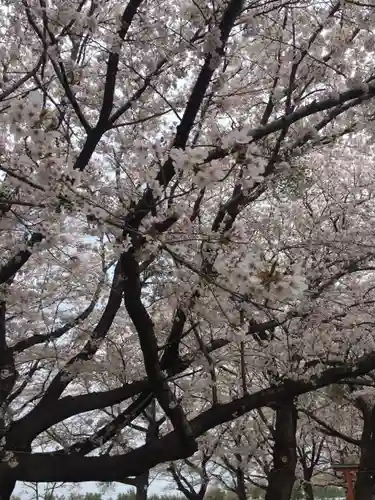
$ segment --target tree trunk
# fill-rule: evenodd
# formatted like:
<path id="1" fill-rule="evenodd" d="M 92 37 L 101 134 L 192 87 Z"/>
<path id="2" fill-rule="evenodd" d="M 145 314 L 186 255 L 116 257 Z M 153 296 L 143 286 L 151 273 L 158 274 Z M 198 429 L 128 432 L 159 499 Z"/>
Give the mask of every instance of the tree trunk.
<path id="1" fill-rule="evenodd" d="M 375 472 L 374 468 L 375 460 L 375 406 L 371 407 L 367 406 L 365 402 L 361 402 L 360 407 L 362 411 L 364 420 L 361 438 L 361 454 L 355 489 L 355 498 L 358 500 L 375 500 Z"/>
<path id="2" fill-rule="evenodd" d="M 17 482 L 14 480 L 6 474 L 0 474 L 0 500 L 9 500 L 12 493 Z M 5 423 L 4 419 L 0 414 L 0 439 L 4 439 L 5 435 Z M 5 446 L 0 446 L 0 461 L 6 460 L 6 455 L 7 451 Z"/>
<path id="3" fill-rule="evenodd" d="M 304 498 L 306 500 L 314 500 L 314 494 L 313 487 L 311 482 L 313 471 L 314 466 L 312 465 L 314 458 L 312 455 L 311 460 L 310 467 L 308 464 L 308 460 L 306 455 L 303 455 L 303 451 L 300 455 L 300 462 L 302 466 L 303 472 L 303 478 L 302 487 Z"/>
<path id="4" fill-rule="evenodd" d="M 6 304 L 5 300 L 1 300 L 0 303 L 0 443 L 0 461 L 6 460 L 6 417 L 5 413 L 6 407 L 6 400 L 13 388 L 17 378 L 17 372 L 15 368 L 14 356 L 12 350 L 8 348 L 6 340 Z M 9 477 L 0 475 L 0 500 L 9 500 L 16 483 L 17 482 Z"/>
<path id="5" fill-rule="evenodd" d="M 268 479 L 268 485 L 266 493 L 265 500 L 290 500 L 292 493 L 295 480 L 295 470 L 297 462 L 296 438 L 297 412 L 293 401 L 287 401 L 283 404 L 276 407 L 276 422 L 274 432 L 273 463 L 273 468 L 269 474 Z"/>
<path id="6" fill-rule="evenodd" d="M 308 482 L 306 481 L 303 482 L 303 488 L 305 500 L 314 500 L 314 494 L 312 485 L 310 481 L 311 481 L 311 477 Z"/>
<path id="7" fill-rule="evenodd" d="M 236 473 L 236 494 L 238 498 L 238 500 L 247 500 L 246 486 L 245 481 L 244 472 L 242 468 L 238 466 Z"/>
<path id="8" fill-rule="evenodd" d="M 157 439 L 158 437 L 160 422 L 157 421 L 156 416 L 156 404 L 154 398 L 151 402 L 150 406 L 146 412 L 146 414 L 148 421 L 148 425 L 146 435 L 146 443 L 150 443 L 153 439 Z M 135 500 L 147 500 L 148 496 L 148 492 L 150 476 L 150 472 L 149 470 L 137 477 L 136 486 L 136 491 Z"/>
<path id="9" fill-rule="evenodd" d="M 136 491 L 135 500 L 147 500 L 148 495 L 149 477 L 149 472 L 146 472 L 146 473 L 138 477 L 137 480 Z"/>
<path id="10" fill-rule="evenodd" d="M 16 481 L 4 478 L 0 478 L 0 500 L 9 500 L 12 494 L 16 484 Z"/>

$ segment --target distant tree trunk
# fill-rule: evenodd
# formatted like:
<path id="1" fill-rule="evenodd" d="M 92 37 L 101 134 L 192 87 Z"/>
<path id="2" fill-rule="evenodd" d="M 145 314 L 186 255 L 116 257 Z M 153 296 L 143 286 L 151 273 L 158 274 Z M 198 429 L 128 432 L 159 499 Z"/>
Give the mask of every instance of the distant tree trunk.
<path id="1" fill-rule="evenodd" d="M 148 495 L 149 477 L 149 473 L 148 471 L 144 474 L 143 474 L 137 478 L 136 491 L 135 500 L 147 500 Z"/>
<path id="2" fill-rule="evenodd" d="M 309 479 L 304 481 L 302 487 L 303 485 L 303 488 L 305 500 L 314 500 L 314 493 L 312 485 L 310 481 L 311 481 L 311 476 Z"/>
<path id="3" fill-rule="evenodd" d="M 357 402 L 363 414 L 363 428 L 361 438 L 361 454 L 355 489 L 355 498 L 358 500 L 375 500 L 375 471 L 374 467 L 375 461 L 375 406 L 369 406 L 362 400 L 361 402 Z"/>
<path id="4" fill-rule="evenodd" d="M 245 479 L 245 475 L 242 467 L 238 467 L 236 471 L 236 494 L 238 498 L 238 500 L 247 500 L 246 486 Z"/>
<path id="5" fill-rule="evenodd" d="M 190 484 L 188 480 L 180 473 L 179 473 L 173 463 L 169 468 L 169 470 L 176 484 L 178 490 L 189 500 L 203 500 L 206 494 L 209 482 L 209 478 L 205 469 L 205 464 L 203 470 L 202 480 L 199 491 L 195 491 L 193 484 Z"/>
<path id="6" fill-rule="evenodd" d="M 293 401 L 287 401 L 283 404 L 276 406 L 276 422 L 274 432 L 273 463 L 273 468 L 269 474 L 268 479 L 268 486 L 266 492 L 265 500 L 290 500 L 292 493 L 295 480 L 295 470 L 297 462 L 296 425 L 297 427 L 297 411 Z"/>
<path id="7" fill-rule="evenodd" d="M 311 463 L 310 467 L 307 462 L 307 457 L 305 456 L 301 456 L 300 454 L 300 462 L 302 466 L 303 472 L 303 479 L 302 488 L 304 495 L 304 499 L 307 500 L 314 500 L 314 494 L 313 487 L 311 483 L 311 481 L 313 473 L 313 466 Z M 312 463 L 314 456 L 313 458 L 312 456 L 311 461 Z"/>
<path id="8" fill-rule="evenodd" d="M 148 425 L 146 435 L 146 443 L 150 443 L 153 439 L 157 439 L 158 437 L 160 422 L 157 421 L 156 416 L 156 405 L 155 400 L 152 400 L 150 406 L 147 410 L 145 415 L 148 420 Z M 148 496 L 148 492 L 150 475 L 150 471 L 149 470 L 137 477 L 136 486 L 136 491 L 135 500 L 147 500 Z"/>

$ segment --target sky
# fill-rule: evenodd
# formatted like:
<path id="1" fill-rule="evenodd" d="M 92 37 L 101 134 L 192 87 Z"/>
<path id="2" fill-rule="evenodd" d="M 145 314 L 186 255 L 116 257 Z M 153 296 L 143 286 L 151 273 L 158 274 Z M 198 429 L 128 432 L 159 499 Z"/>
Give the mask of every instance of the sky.
<path id="1" fill-rule="evenodd" d="M 93 493 L 102 491 L 101 484 L 93 482 L 84 482 L 75 484 L 73 483 L 65 484 L 57 488 L 55 492 L 56 496 L 69 495 L 71 491 L 84 494 L 92 491 Z M 32 485 L 18 482 L 13 494 L 20 497 L 23 500 L 35 500 L 36 495 Z M 115 499 L 119 493 L 128 491 L 132 487 L 118 483 L 113 483 L 108 485 L 107 490 L 103 493 L 102 497 L 108 499 L 110 498 Z M 150 493 L 160 494 L 167 491 L 171 493 L 171 484 L 166 481 L 155 479 L 151 484 L 149 490 Z M 40 493 L 47 484 L 44 483 L 40 483 Z M 174 489 L 172 493 L 176 493 Z"/>

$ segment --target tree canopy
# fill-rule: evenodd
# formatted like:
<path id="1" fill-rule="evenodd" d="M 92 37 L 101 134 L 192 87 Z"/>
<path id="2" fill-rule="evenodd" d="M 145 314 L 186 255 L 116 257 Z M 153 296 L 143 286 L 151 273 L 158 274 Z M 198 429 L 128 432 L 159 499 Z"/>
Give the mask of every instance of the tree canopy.
<path id="1" fill-rule="evenodd" d="M 169 474 L 192 495 L 206 492 L 212 473 L 240 497 L 250 485 L 266 490 L 266 499 L 289 500 L 298 478 L 305 496 L 311 497 L 316 476 L 338 485 L 339 476 L 331 471 L 331 462 L 350 460 L 360 464 L 357 485 L 358 498 L 367 500 L 374 487 L 372 469 L 375 457 L 374 224 L 375 8 L 369 1 L 341 0 L 128 0 L 0 0 L 0 499 L 8 500 L 17 481 L 46 482 L 123 481 L 147 486 L 153 474 Z M 188 469 L 194 478 L 188 487 L 183 478 Z"/>

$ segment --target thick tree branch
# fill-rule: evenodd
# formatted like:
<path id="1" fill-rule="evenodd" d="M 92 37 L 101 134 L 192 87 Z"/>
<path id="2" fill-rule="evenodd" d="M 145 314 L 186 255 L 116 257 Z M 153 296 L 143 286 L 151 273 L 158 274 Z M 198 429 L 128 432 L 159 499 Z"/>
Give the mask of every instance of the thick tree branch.
<path id="1" fill-rule="evenodd" d="M 118 39 L 116 43 L 119 45 L 110 52 L 107 63 L 106 77 L 102 104 L 98 120 L 96 126 L 92 129 L 88 130 L 87 138 L 83 147 L 74 164 L 74 169 L 82 171 L 85 169 L 102 137 L 105 132 L 111 125 L 109 118 L 112 111 L 116 81 L 122 43 L 137 11 L 143 0 L 130 0 L 121 18 L 121 26 L 117 34 Z M 140 96 L 145 89 L 144 85 L 133 97 Z"/>
<path id="2" fill-rule="evenodd" d="M 320 426 L 320 431 L 327 435 L 340 438 L 340 439 L 356 446 L 360 446 L 360 439 L 356 439 L 352 437 L 342 433 L 314 415 L 314 413 L 303 409 L 299 409 L 298 411 L 302 412 L 315 422 Z"/>
<path id="3" fill-rule="evenodd" d="M 164 351 L 160 364 L 162 370 L 166 370 L 172 372 L 177 369 L 180 363 L 179 350 L 179 346 L 183 333 L 184 326 L 186 321 L 186 315 L 182 309 L 178 308 L 176 311 L 173 321 L 172 327 L 167 341 L 167 345 Z"/>
<path id="4" fill-rule="evenodd" d="M 43 396 L 35 409 L 30 412 L 25 418 L 33 418 L 34 411 L 54 401 L 56 401 L 75 376 L 70 370 L 76 363 L 86 361 L 92 358 L 96 352 L 102 340 L 108 332 L 119 309 L 121 304 L 124 282 L 122 274 L 122 270 L 120 261 L 118 261 L 115 270 L 111 289 L 105 309 L 97 325 L 82 350 L 68 361 L 65 366 L 55 377 L 46 390 Z"/>
<path id="5" fill-rule="evenodd" d="M 112 481 L 121 480 L 125 477 L 138 476 L 158 464 L 189 457 L 193 452 L 186 448 L 185 444 L 181 441 L 179 431 L 173 431 L 165 436 L 138 448 L 122 456 L 86 457 L 70 455 L 66 456 L 61 455 L 16 453 L 18 464 L 15 468 L 5 463 L 0 463 L 0 476 L 3 472 L 8 477 L 24 481 L 64 481 L 69 482 L 94 481 Z M 229 422 L 250 411 L 264 406 L 268 406 L 315 390 L 337 382 L 344 377 L 363 375 L 375 369 L 375 352 L 361 357 L 355 364 L 325 370 L 320 375 L 316 375 L 307 380 L 290 380 L 278 385 L 242 397 L 225 404 L 218 405 L 204 412 L 189 422 L 193 435 L 197 438 L 218 425 Z"/>
<path id="6" fill-rule="evenodd" d="M 56 339 L 60 337 L 89 317 L 98 302 L 101 290 L 104 283 L 104 277 L 98 284 L 94 294 L 93 298 L 87 308 L 83 311 L 77 316 L 73 319 L 62 326 L 58 328 L 47 334 L 37 334 L 30 337 L 22 340 L 16 343 L 12 348 L 14 353 L 18 353 L 23 351 L 33 346 L 47 341 Z"/>
<path id="7" fill-rule="evenodd" d="M 57 61 L 52 57 L 49 58 L 59 80 L 72 107 L 78 119 L 86 132 L 89 133 L 91 128 L 83 113 L 71 88 L 66 74 L 65 67 L 62 61 Z M 43 46 L 45 52 L 48 53 L 49 44 L 32 16 L 30 8 L 26 0 L 22 0 L 23 5 L 24 5 L 27 18 L 29 23 L 39 38 Z M 48 33 L 51 40 L 51 45 L 57 46 L 57 40 L 49 28 Z M 44 17 L 44 26 L 47 27 L 47 23 Z"/>
<path id="8" fill-rule="evenodd" d="M 145 367 L 150 386 L 163 410 L 170 419 L 175 429 L 179 431 L 182 440 L 188 449 L 196 449 L 196 445 L 191 433 L 188 423 L 182 409 L 178 404 L 170 389 L 165 376 L 162 371 L 159 361 L 158 354 L 158 347 L 151 318 L 149 317 L 148 313 L 141 300 L 141 286 L 139 272 L 139 264 L 134 257 L 132 251 L 128 250 L 121 258 L 125 281 L 124 294 L 124 301 L 126 309 L 137 331 L 143 355 Z"/>
<path id="9" fill-rule="evenodd" d="M 268 123 L 263 126 L 249 130 L 246 135 L 249 137 L 249 143 L 253 142 L 285 128 L 302 119 L 320 112 L 328 110 L 344 104 L 353 101 L 347 109 L 356 106 L 360 103 L 375 98 L 375 85 L 373 79 L 366 90 L 361 87 L 352 89 L 339 93 L 335 97 L 331 97 L 317 101 L 315 100 L 306 106 L 302 106 L 291 113 Z M 209 162 L 216 159 L 221 159 L 243 148 L 243 143 L 238 146 L 230 149 L 222 149 L 218 148 L 211 152 L 206 158 L 205 163 Z"/>
<path id="10" fill-rule="evenodd" d="M 42 64 L 45 58 L 44 53 L 38 60 L 36 64 L 33 69 L 29 71 L 22 77 L 7 88 L 7 89 L 0 93 L 0 101 L 2 101 L 12 94 L 15 91 L 30 79 L 34 76 L 35 76 Z"/>
<path id="11" fill-rule="evenodd" d="M 185 148 L 195 120 L 217 66 L 217 62 L 213 63 L 214 58 L 223 56 L 225 47 L 237 16 L 240 14 L 243 3 L 243 0 L 231 0 L 228 4 L 219 27 L 221 46 L 217 48 L 215 54 L 208 54 L 192 90 L 180 123 L 177 128 L 172 147 L 177 148 Z M 147 189 L 143 196 L 138 202 L 124 222 L 125 233 L 127 229 L 137 229 L 143 219 L 150 211 L 155 202 L 152 189 Z M 175 174 L 175 170 L 173 164 L 172 159 L 168 158 L 161 168 L 156 179 L 163 187 L 167 186 Z"/>
<path id="12" fill-rule="evenodd" d="M 81 455 L 85 455 L 99 447 L 114 437 L 123 428 L 128 425 L 142 413 L 150 403 L 153 398 L 152 393 L 148 392 L 142 394 L 122 412 L 116 417 L 97 431 L 89 438 L 73 444 L 68 449 L 63 451 L 66 454 L 72 454 L 76 453 Z"/>
<path id="13" fill-rule="evenodd" d="M 12 390 L 16 380 L 17 374 L 15 367 L 14 358 L 11 350 L 8 348 L 6 340 L 6 302 L 5 297 L 0 297 L 0 405 L 2 405 Z M 0 421 L 1 423 L 1 416 Z"/>
<path id="14" fill-rule="evenodd" d="M 115 41 L 116 47 L 110 53 L 108 58 L 105 83 L 103 99 L 102 105 L 97 126 L 105 124 L 106 125 L 112 110 L 113 106 L 114 95 L 119 62 L 120 58 L 121 45 L 141 4 L 142 4 L 143 0 L 130 0 L 123 13 L 121 19 L 121 26 L 116 35 L 117 35 L 118 40 Z"/>
<path id="15" fill-rule="evenodd" d="M 13 442 L 19 438 L 28 441 L 32 440 L 39 434 L 59 422 L 78 414 L 97 409 L 102 409 L 120 403 L 141 393 L 149 391 L 149 385 L 146 379 L 137 381 L 109 391 L 96 392 L 77 396 L 66 396 L 46 406 L 33 410 L 33 416 L 31 419 L 28 415 L 13 423 L 8 434 L 10 438 Z"/>
<path id="16" fill-rule="evenodd" d="M 20 251 L 13 257 L 3 266 L 0 269 L 0 284 L 6 283 L 13 279 L 15 275 L 23 266 L 29 259 L 32 254 L 31 250 L 26 249 Z M 42 242 L 43 236 L 39 233 L 33 233 L 29 242 L 28 241 L 28 245 L 31 249 L 35 244 Z"/>
<path id="17" fill-rule="evenodd" d="M 39 434 L 53 425 L 73 416 L 96 409 L 100 409 L 114 405 L 136 396 L 142 392 L 149 392 L 152 390 L 147 378 L 141 380 L 126 384 L 121 387 L 108 391 L 96 392 L 89 394 L 74 396 L 66 396 L 45 406 L 33 409 L 33 419 L 27 415 L 13 424 L 10 431 L 13 440 L 18 436 L 23 437 L 27 440 L 33 439 Z M 193 353 L 191 356 L 185 357 L 177 364 L 173 366 L 173 370 L 166 362 L 161 366 L 162 370 L 172 371 L 174 375 L 180 373 L 189 368 L 197 353 Z M 227 339 L 216 339 L 205 347 L 209 353 L 226 346 L 231 342 Z M 273 325 L 270 321 L 263 324 L 258 324 L 259 333 Z M 254 325 L 247 333 L 253 334 L 257 331 Z"/>

